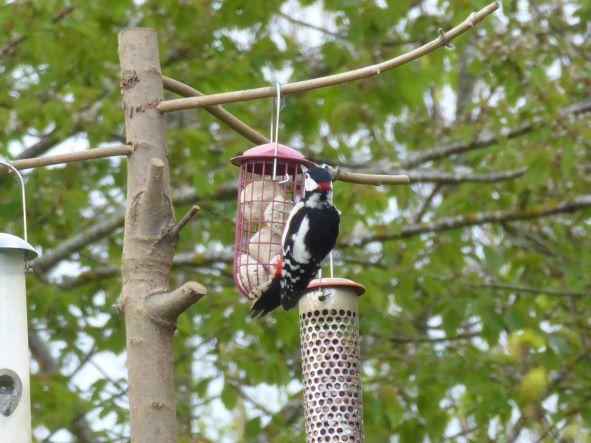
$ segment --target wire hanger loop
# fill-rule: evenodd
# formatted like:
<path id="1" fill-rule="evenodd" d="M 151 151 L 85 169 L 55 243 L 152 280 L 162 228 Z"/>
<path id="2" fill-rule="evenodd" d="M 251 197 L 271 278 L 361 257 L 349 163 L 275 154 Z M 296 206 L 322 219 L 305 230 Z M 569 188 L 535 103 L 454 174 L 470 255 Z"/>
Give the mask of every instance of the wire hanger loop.
<path id="1" fill-rule="evenodd" d="M 19 180 L 21 188 L 22 210 L 23 218 L 23 222 L 24 238 L 25 242 L 28 242 L 27 222 L 26 205 L 26 196 L 24 180 L 22 176 L 18 170 L 13 166 L 9 160 L 0 160 L 0 164 L 4 165 L 9 169 L 9 173 L 14 172 L 17 176 Z"/>

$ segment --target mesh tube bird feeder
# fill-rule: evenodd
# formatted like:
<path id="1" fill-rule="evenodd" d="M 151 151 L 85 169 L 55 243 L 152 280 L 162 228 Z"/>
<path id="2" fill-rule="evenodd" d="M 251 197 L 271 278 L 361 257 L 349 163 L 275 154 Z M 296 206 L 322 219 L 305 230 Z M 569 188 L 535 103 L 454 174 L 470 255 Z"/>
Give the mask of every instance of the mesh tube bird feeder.
<path id="1" fill-rule="evenodd" d="M 293 149 L 283 145 L 274 143 L 268 143 L 248 150 L 242 155 L 232 159 L 233 164 L 240 167 L 238 186 L 234 264 L 233 273 L 236 287 L 250 299 L 254 298 L 251 292 L 265 283 L 273 276 L 275 267 L 281 255 L 281 238 L 290 210 L 303 194 L 304 188 L 304 174 L 301 166 L 312 167 L 312 163 L 306 160 L 303 155 Z"/>
<path id="2" fill-rule="evenodd" d="M 347 279 L 337 278 L 322 278 L 311 282 L 306 293 L 299 302 L 299 312 L 303 377 L 304 383 L 304 408 L 307 443 L 336 442 L 363 442 L 363 422 L 360 377 L 359 326 L 358 298 L 365 290 L 363 286 Z"/>

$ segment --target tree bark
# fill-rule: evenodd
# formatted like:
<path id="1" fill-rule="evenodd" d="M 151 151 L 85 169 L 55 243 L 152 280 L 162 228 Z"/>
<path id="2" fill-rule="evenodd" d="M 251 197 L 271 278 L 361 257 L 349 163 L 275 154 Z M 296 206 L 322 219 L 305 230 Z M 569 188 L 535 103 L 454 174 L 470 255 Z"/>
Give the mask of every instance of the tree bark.
<path id="1" fill-rule="evenodd" d="M 135 148 L 128 160 L 128 183 L 122 266 L 123 285 L 120 306 L 125 319 L 130 410 L 131 438 L 133 442 L 169 443 L 177 441 L 177 425 L 174 398 L 172 345 L 177 316 L 203 295 L 206 289 L 195 281 L 183 285 L 181 289 L 170 292 L 169 279 L 177 238 L 170 188 L 168 156 L 166 146 L 164 117 L 156 110 L 156 106 L 163 98 L 163 85 L 159 59 L 156 31 L 145 28 L 132 28 L 119 33 L 119 54 L 121 69 L 121 86 L 125 116 L 127 143 Z"/>

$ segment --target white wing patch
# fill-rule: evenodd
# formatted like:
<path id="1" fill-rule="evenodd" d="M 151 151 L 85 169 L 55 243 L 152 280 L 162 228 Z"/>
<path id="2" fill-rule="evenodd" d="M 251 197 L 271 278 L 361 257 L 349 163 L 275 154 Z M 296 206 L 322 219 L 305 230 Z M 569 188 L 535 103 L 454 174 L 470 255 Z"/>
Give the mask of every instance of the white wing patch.
<path id="1" fill-rule="evenodd" d="M 282 240 L 281 244 L 283 249 L 285 246 L 285 242 L 287 234 L 289 230 L 290 224 L 294 216 L 298 211 L 304 207 L 304 203 L 300 201 L 291 210 L 287 220 L 285 226 L 282 236 Z"/>
<path id="2" fill-rule="evenodd" d="M 305 244 L 305 237 L 309 230 L 310 226 L 309 220 L 307 216 L 304 216 L 300 224 L 298 231 L 292 235 L 294 249 L 292 254 L 295 261 L 299 263 L 307 263 L 311 260 L 311 255 L 307 248 Z"/>

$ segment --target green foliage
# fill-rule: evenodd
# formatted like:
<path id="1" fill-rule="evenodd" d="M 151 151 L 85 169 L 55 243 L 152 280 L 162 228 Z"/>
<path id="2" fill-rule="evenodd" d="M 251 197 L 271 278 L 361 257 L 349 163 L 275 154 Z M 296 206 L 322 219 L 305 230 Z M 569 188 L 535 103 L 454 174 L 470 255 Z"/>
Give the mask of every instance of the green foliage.
<path id="1" fill-rule="evenodd" d="M 547 218 L 490 224 L 341 248 L 336 272 L 366 285 L 367 293 L 360 299 L 366 441 L 438 441 L 461 434 L 466 441 L 502 441 L 518 431 L 534 440 L 545 434 L 583 442 L 591 428 L 588 300 L 591 258 L 589 212 L 579 211 Z M 434 184 L 376 188 L 337 183 L 335 200 L 343 212 L 342 236 L 402 234 L 408 226 L 463 215 L 469 222 L 480 212 L 530 209 L 589 194 L 589 113 L 574 115 L 563 109 L 589 100 L 590 53 L 585 41 L 591 19 L 589 1 L 536 1 L 505 1 L 505 9 L 455 41 L 453 50 L 441 49 L 415 62 L 373 78 L 288 97 L 281 115 L 281 142 L 295 146 L 312 159 L 356 167 L 362 171 L 397 170 L 410 156 L 452 143 L 498 136 L 496 143 L 419 165 L 418 169 L 472 174 L 526 168 L 525 175 L 506 182 L 448 184 L 434 190 Z M 488 1 L 439 1 L 435 9 L 410 0 L 332 0 L 299 2 L 312 8 L 300 18 L 324 17 L 322 27 L 337 34 L 314 30 L 277 15 L 280 10 L 294 16 L 285 1 L 155 1 L 107 0 L 99 2 L 22 0 L 0 6 L 0 128 L 0 155 L 13 157 L 40 138 L 52 146 L 86 139 L 91 147 L 120 143 L 124 132 L 118 81 L 117 32 L 127 26 L 151 26 L 158 30 L 163 73 L 209 93 L 263 86 L 273 80 L 265 72 L 282 72 L 294 81 L 343 71 L 393 57 L 437 36 L 437 28 L 447 29 Z M 175 345 L 178 412 L 183 441 L 303 441 L 298 341 L 296 313 L 278 313 L 260 322 L 248 319 L 248 304 L 233 287 L 230 265 L 219 251 L 233 247 L 235 197 L 221 188 L 237 176 L 228 160 L 252 145 L 201 110 L 168 115 L 168 140 L 173 188 L 198 190 L 200 216 L 182 232 L 177 252 L 196 253 L 193 265 L 173 268 L 172 284 L 196 278 L 211 292 L 180 320 Z M 112 308 L 120 293 L 121 229 L 77 251 L 49 273 L 28 278 L 31 327 L 49 342 L 58 371 L 49 370 L 36 358 L 33 379 L 34 424 L 39 435 L 61 435 L 83 411 L 101 441 L 115 441 L 128 435 L 125 374 L 108 372 L 125 356 L 124 324 Z M 125 162 L 113 158 L 27 172 L 31 242 L 46 254 L 69 238 L 117 214 L 125 205 Z M 20 233 L 17 183 L 4 177 L 0 182 L 1 231 Z M 231 105 L 227 108 L 262 133 L 269 131 L 270 103 L 264 100 Z M 464 80 L 472 83 L 466 109 L 454 110 Z M 68 279 L 88 270 L 92 277 L 70 285 Z M 175 207 L 178 218 L 188 206 Z M 213 263 L 203 257 L 219 254 Z"/>

